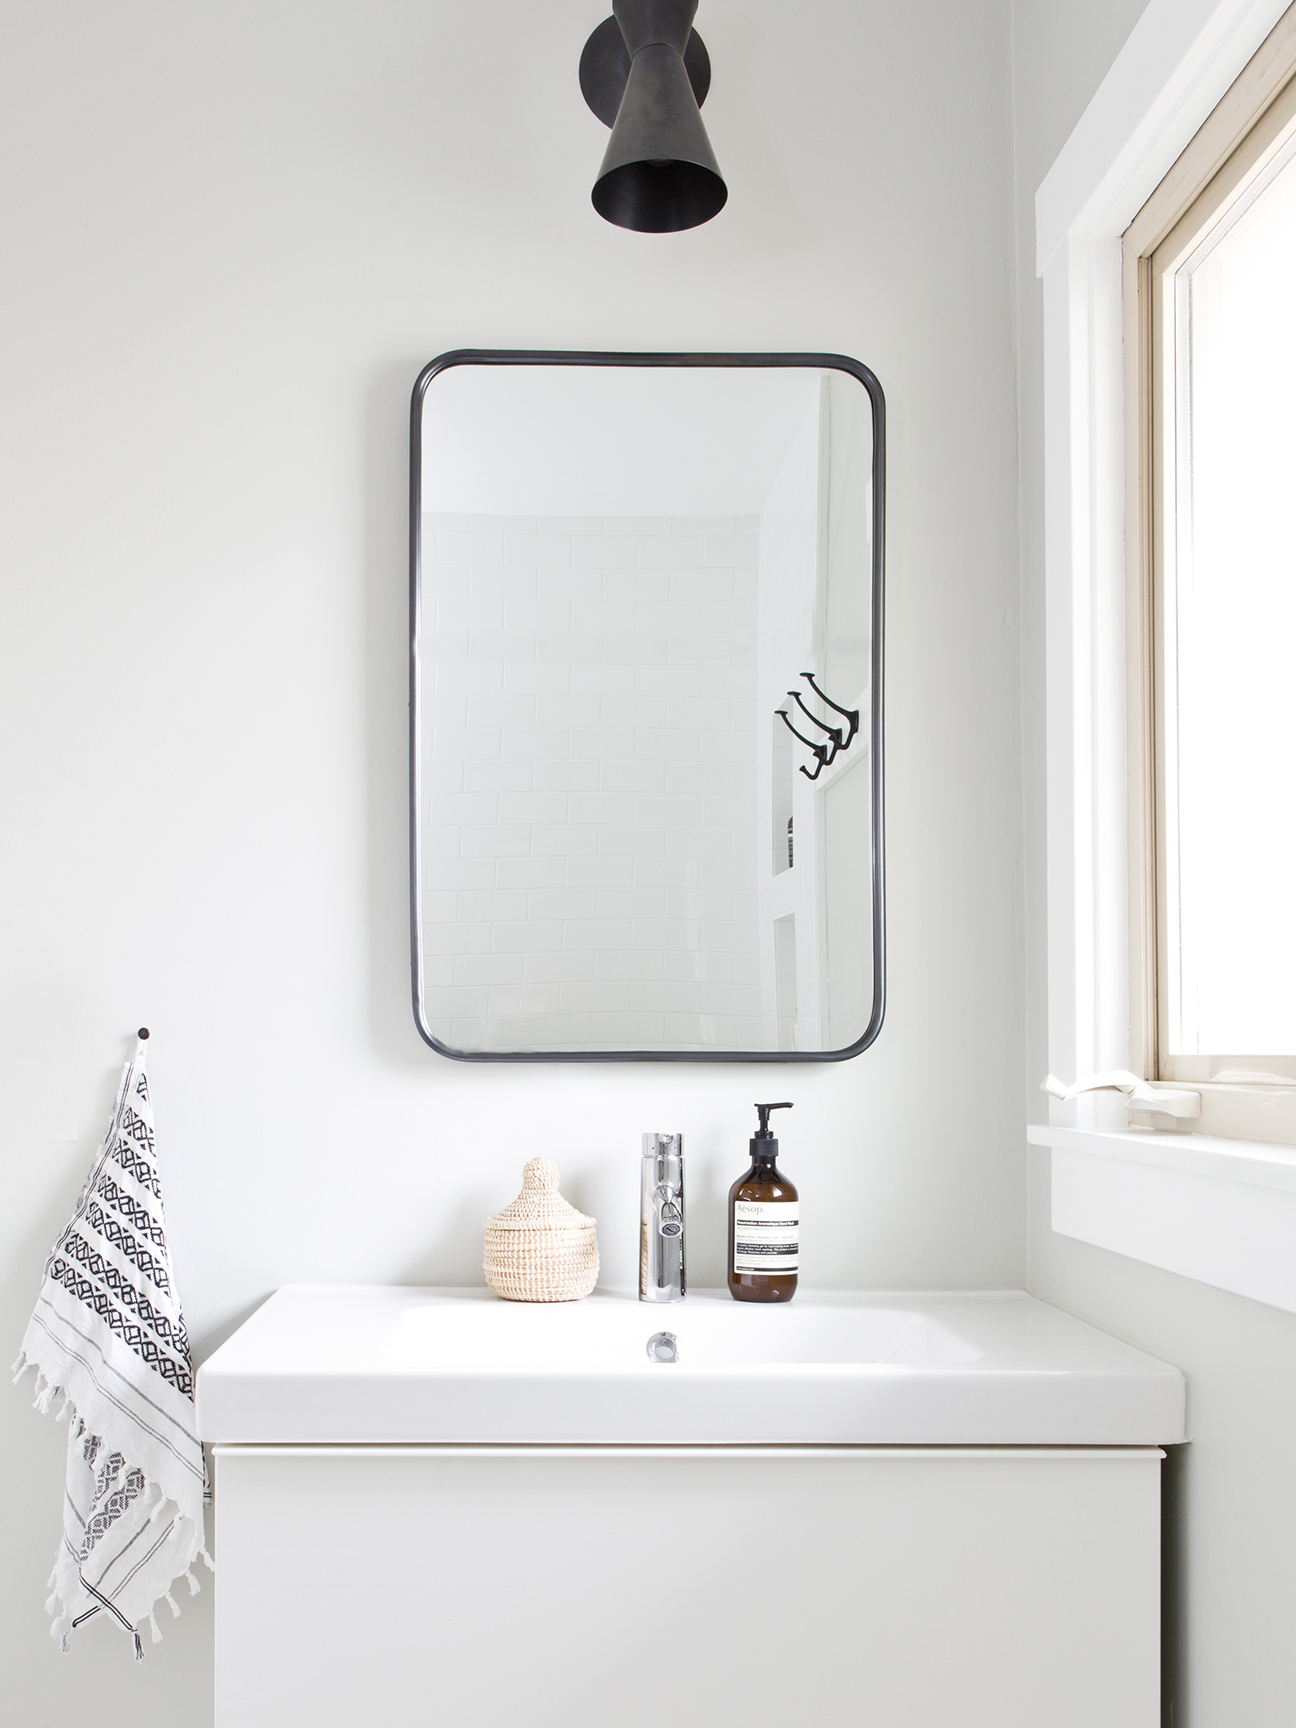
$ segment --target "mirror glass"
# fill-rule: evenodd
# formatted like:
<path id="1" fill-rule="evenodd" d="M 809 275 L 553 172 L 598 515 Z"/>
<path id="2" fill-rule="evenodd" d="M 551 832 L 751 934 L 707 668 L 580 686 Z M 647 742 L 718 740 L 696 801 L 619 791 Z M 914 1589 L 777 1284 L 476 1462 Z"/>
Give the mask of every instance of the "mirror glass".
<path id="1" fill-rule="evenodd" d="M 421 374 L 414 396 L 412 492 L 412 920 L 415 1015 L 424 1038 L 444 1053 L 474 1057 L 665 1056 L 792 1061 L 858 1053 L 877 1034 L 882 1010 L 881 758 L 882 393 L 863 366 L 830 357 L 641 357 L 448 355 Z"/>

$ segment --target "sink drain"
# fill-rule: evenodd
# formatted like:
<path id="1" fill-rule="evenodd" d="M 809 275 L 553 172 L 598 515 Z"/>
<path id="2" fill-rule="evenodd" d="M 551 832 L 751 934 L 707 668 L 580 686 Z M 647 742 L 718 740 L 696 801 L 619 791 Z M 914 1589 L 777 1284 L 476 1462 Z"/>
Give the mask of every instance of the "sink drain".
<path id="1" fill-rule="evenodd" d="M 674 1333 L 663 1331 L 653 1334 L 647 1341 L 646 1351 L 650 1361 L 672 1363 L 678 1360 L 677 1340 Z"/>

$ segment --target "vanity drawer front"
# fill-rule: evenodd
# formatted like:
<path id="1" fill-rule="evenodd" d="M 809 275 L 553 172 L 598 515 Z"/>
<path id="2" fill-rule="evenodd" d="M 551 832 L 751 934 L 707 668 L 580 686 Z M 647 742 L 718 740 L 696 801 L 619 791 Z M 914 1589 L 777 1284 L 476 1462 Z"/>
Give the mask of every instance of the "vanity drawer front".
<path id="1" fill-rule="evenodd" d="M 221 1447 L 217 1451 L 217 1728 L 346 1728 L 382 1720 L 449 1728 L 737 1728 L 760 1722 L 904 1728 L 1155 1728 L 1159 1720 L 1159 1466 L 1157 1449 Z"/>

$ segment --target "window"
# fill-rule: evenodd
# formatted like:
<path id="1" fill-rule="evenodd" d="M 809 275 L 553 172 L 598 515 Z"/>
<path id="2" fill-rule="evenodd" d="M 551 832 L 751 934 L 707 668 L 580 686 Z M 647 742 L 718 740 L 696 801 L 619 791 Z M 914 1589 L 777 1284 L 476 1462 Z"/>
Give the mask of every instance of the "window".
<path id="1" fill-rule="evenodd" d="M 1131 814 L 1132 1052 L 1148 1077 L 1201 1087 L 1205 1131 L 1296 1141 L 1296 27 L 1287 15 L 1124 235 L 1126 330 Z"/>

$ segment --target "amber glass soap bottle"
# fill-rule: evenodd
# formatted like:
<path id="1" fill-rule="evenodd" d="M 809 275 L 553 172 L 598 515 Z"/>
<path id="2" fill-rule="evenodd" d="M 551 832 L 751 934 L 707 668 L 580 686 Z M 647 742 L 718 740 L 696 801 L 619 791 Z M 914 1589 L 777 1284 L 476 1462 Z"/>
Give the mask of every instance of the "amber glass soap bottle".
<path id="1" fill-rule="evenodd" d="M 751 1167 L 729 1191 L 728 1282 L 732 1296 L 739 1301 L 785 1302 L 794 1296 L 798 1283 L 799 1205 L 797 1188 L 780 1173 L 777 1166 L 778 1141 L 768 1129 L 770 1111 L 793 1106 L 786 1103 L 757 1104 L 759 1132 L 750 1140 Z"/>

